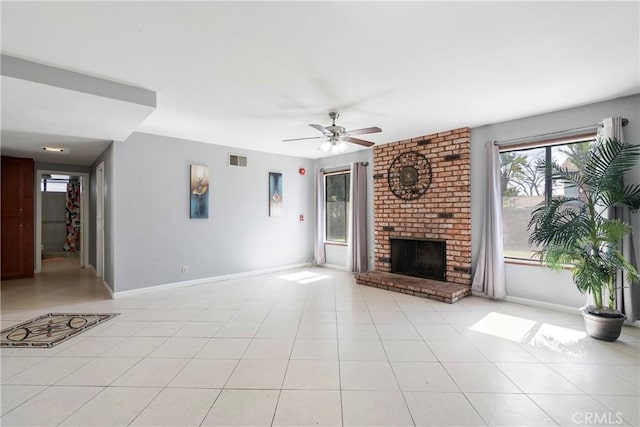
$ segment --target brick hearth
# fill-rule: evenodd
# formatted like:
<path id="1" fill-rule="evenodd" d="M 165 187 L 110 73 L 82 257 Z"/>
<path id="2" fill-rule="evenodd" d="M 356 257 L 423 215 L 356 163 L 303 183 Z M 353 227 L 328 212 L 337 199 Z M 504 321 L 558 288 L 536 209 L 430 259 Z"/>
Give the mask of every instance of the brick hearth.
<path id="1" fill-rule="evenodd" d="M 470 168 L 470 131 L 467 127 L 374 147 L 374 254 L 375 271 L 357 275 L 358 283 L 395 290 L 452 303 L 470 294 L 471 278 L 471 219 Z M 446 276 L 444 282 L 391 274 L 391 240 L 395 238 L 432 239 L 446 241 Z M 431 166 L 431 183 L 425 194 L 414 200 L 399 199 L 389 190 L 388 169 L 398 155 L 411 151 L 425 155 Z"/>
<path id="2" fill-rule="evenodd" d="M 368 286 L 376 287 L 430 299 L 451 304 L 471 294 L 471 289 L 467 286 L 457 284 L 390 273 L 386 272 L 373 271 L 371 272 L 356 274 L 356 283 Z"/>

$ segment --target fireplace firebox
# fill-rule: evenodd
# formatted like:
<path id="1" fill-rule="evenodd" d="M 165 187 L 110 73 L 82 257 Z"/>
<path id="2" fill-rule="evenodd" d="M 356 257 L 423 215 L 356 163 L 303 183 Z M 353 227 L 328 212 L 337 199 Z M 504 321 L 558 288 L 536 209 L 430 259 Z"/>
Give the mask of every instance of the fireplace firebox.
<path id="1" fill-rule="evenodd" d="M 442 281 L 446 281 L 446 242 L 442 240 L 438 240 L 391 238 L 391 272 L 404 275 L 424 278 Z"/>

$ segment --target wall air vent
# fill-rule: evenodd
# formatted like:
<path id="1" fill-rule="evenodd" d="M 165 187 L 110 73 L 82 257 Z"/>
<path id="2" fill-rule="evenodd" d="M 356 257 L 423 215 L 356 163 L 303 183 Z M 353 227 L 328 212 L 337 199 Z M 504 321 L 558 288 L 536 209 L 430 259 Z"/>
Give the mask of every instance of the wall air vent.
<path id="1" fill-rule="evenodd" d="M 234 154 L 229 154 L 229 166 L 246 167 L 247 167 L 247 157 L 245 156 Z"/>

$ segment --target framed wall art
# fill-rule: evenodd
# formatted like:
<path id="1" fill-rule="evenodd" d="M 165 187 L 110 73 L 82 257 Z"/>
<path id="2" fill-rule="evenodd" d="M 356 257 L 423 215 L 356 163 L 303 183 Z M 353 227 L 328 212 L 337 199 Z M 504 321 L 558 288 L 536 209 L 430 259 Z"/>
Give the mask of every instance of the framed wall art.
<path id="1" fill-rule="evenodd" d="M 210 184 L 209 167 L 205 165 L 191 165 L 190 172 L 190 218 L 208 218 L 209 210 L 209 190 Z"/>
<path id="2" fill-rule="evenodd" d="M 282 174 L 270 172 L 269 175 L 269 216 L 273 217 L 277 217 L 282 216 L 283 211 L 282 188 Z"/>

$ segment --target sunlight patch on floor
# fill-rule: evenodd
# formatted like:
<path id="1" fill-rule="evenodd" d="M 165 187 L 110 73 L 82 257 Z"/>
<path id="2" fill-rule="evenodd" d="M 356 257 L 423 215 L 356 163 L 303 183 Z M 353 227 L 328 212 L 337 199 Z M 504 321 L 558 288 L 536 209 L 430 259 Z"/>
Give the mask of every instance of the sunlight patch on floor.
<path id="1" fill-rule="evenodd" d="M 495 312 L 491 312 L 483 318 L 470 327 L 471 330 L 506 339 L 517 342 L 524 342 L 529 335 L 531 330 L 536 326 L 536 321 L 531 320 Z"/>
<path id="2" fill-rule="evenodd" d="M 534 336 L 529 340 L 529 344 L 535 347 L 541 348 L 566 355 L 575 358 L 585 358 L 584 350 L 581 345 L 581 341 L 588 336 L 585 332 L 559 326 L 543 323 L 536 332 Z"/>
<path id="3" fill-rule="evenodd" d="M 588 336 L 582 331 L 560 326 L 496 312 L 491 312 L 473 325 L 468 329 L 515 342 L 528 344 L 534 347 L 541 348 L 575 358 L 584 358 L 584 352 L 580 342 Z"/>
<path id="4" fill-rule="evenodd" d="M 330 278 L 330 276 L 316 273 L 308 271 L 300 271 L 302 272 L 293 273 L 279 276 L 280 279 L 282 279 L 303 284 L 307 284 Z"/>

